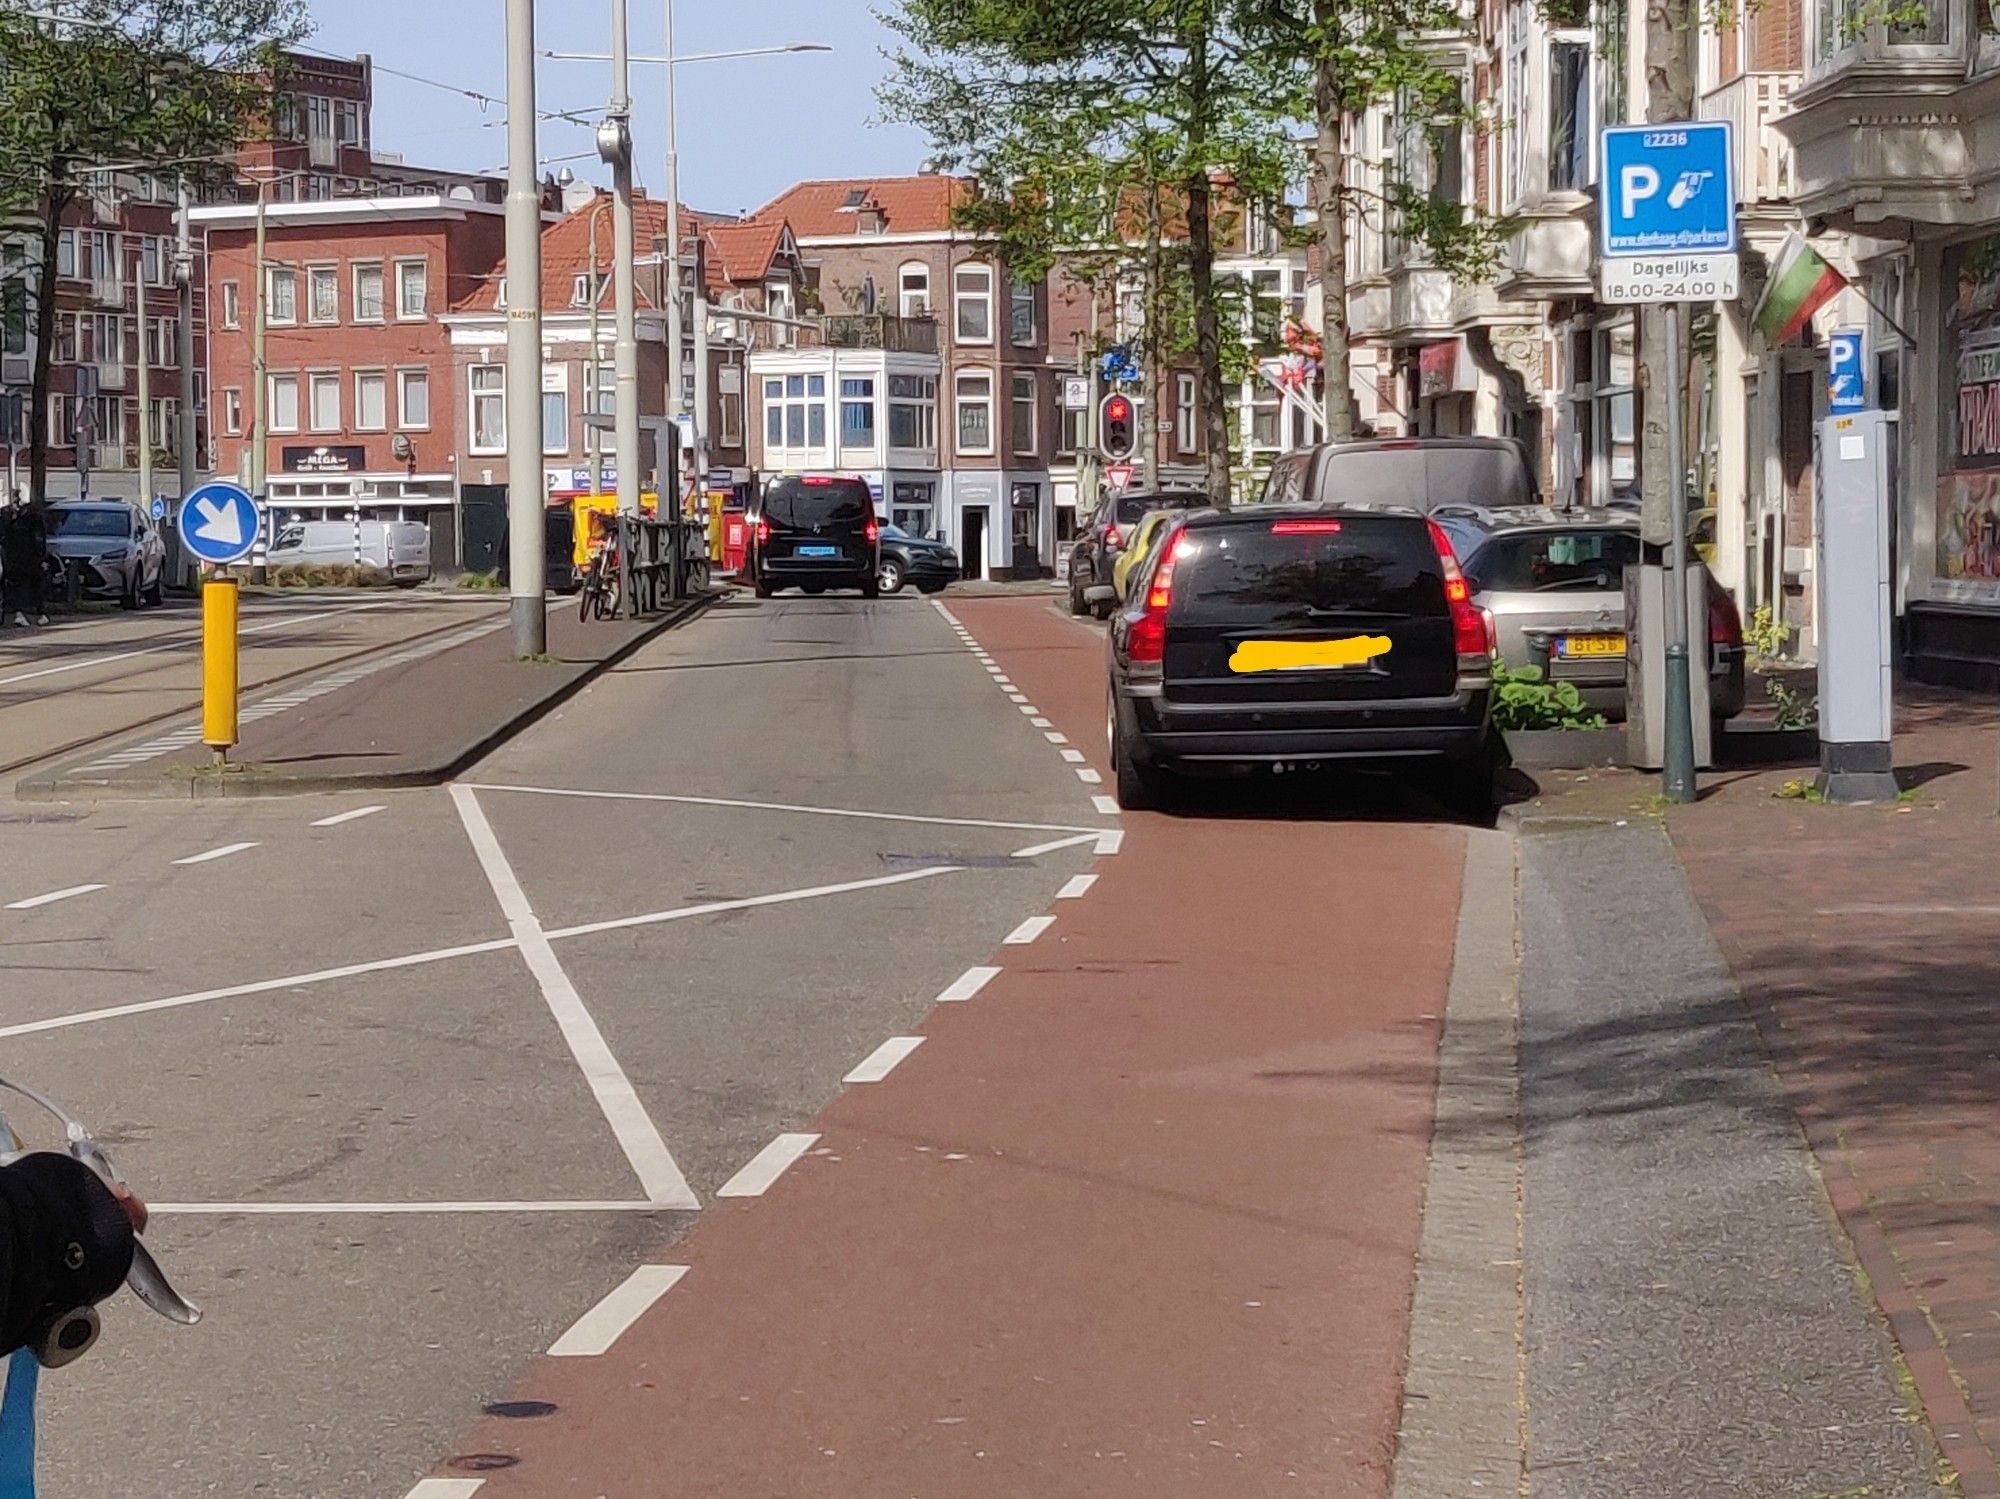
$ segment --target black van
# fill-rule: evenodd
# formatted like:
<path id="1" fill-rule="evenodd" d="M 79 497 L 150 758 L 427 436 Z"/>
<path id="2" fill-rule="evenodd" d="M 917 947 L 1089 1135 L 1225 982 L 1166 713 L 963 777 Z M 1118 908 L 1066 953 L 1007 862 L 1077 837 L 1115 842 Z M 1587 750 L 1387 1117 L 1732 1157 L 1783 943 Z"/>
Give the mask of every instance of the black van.
<path id="1" fill-rule="evenodd" d="M 857 588 L 868 599 L 879 598 L 879 527 L 867 483 L 856 477 L 809 475 L 778 478 L 767 487 L 752 533 L 748 570 L 758 598 L 769 598 L 777 589 L 796 586 L 811 594 L 830 588 Z"/>

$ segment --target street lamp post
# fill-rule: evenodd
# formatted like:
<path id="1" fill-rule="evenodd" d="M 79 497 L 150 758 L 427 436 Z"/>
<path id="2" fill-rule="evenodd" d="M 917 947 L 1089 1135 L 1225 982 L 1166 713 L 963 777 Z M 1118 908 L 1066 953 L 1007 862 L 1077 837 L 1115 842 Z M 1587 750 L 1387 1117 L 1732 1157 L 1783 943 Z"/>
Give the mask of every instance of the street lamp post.
<path id="1" fill-rule="evenodd" d="M 534 0 L 508 0 L 505 13 L 508 144 L 506 220 L 507 382 L 505 396 L 507 443 L 510 624 L 514 656 L 520 659 L 546 652 L 546 544 L 541 385 L 541 199 L 538 176 L 534 22 Z"/>
<path id="2" fill-rule="evenodd" d="M 629 0 L 611 0 L 613 97 L 599 136 L 599 149 L 614 171 L 613 197 L 615 334 L 614 355 L 617 510 L 623 516 L 639 515 L 642 491 L 638 447 L 638 363 L 636 321 L 636 285 L 631 116 L 628 51 Z"/>
<path id="3" fill-rule="evenodd" d="M 683 407 L 683 327 L 680 268 L 681 251 L 677 137 L 676 68 L 669 64 L 665 70 L 666 145 L 666 244 L 665 248 L 667 369 L 668 373 L 667 431 L 674 453 L 674 477 L 678 481 Z M 663 56 L 674 58 L 674 0 L 664 0 L 665 31 Z M 675 519 L 679 514 L 679 484 L 673 499 Z M 690 426 L 699 426 L 698 417 Z"/>

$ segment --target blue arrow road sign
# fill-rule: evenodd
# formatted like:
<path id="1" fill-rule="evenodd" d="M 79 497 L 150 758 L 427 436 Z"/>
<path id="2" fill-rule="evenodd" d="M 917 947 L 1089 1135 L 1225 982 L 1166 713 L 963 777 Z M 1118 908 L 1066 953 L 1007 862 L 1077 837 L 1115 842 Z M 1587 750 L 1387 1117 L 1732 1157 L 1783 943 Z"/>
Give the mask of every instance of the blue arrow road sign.
<path id="1" fill-rule="evenodd" d="M 1839 329 L 1830 336 L 1829 344 L 1828 411 L 1834 415 L 1868 410 L 1866 383 L 1864 332 L 1859 329 Z"/>
<path id="2" fill-rule="evenodd" d="M 259 533 L 259 512 L 251 496 L 237 485 L 215 482 L 197 488 L 183 501 L 178 514 L 178 530 L 184 546 L 200 561 L 219 566 L 239 561 L 253 550 Z"/>
<path id="3" fill-rule="evenodd" d="M 1607 258 L 1668 255 L 1733 254 L 1737 249 L 1737 205 L 1731 127 L 1727 120 L 1605 128 L 1601 138 L 1600 206 L 1600 255 Z"/>
<path id="4" fill-rule="evenodd" d="M 155 496 L 150 501 L 149 512 L 151 519 L 157 523 L 165 519 L 167 511 L 167 506 L 163 497 Z"/>

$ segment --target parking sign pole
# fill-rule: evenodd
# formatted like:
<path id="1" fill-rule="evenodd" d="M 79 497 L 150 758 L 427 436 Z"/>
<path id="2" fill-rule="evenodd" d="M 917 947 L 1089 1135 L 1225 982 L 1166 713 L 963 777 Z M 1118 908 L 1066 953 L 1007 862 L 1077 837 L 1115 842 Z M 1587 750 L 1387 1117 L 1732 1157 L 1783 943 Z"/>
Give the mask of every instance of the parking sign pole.
<path id="1" fill-rule="evenodd" d="M 1688 587 L 1688 501 L 1685 472 L 1685 400 L 1683 391 L 1667 391 L 1667 448 L 1670 488 L 1671 535 L 1668 550 L 1668 596 L 1666 608 L 1665 699 L 1663 793 L 1670 802 L 1691 803 L 1696 797 L 1696 780 L 1691 698 Z M 1674 301 L 1665 305 L 1666 352 L 1669 369 L 1680 369 L 1684 305 Z"/>

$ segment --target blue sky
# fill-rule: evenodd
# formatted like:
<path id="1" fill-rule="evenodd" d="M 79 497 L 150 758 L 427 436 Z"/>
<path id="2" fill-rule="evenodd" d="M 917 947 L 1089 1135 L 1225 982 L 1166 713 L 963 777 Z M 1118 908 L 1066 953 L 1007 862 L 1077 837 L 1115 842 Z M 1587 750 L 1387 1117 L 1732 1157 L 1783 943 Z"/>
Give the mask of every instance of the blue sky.
<path id="1" fill-rule="evenodd" d="M 922 136 L 904 127 L 879 125 L 873 88 L 887 66 L 880 53 L 893 37 L 874 17 L 870 0 L 676 0 L 676 50 L 682 54 L 799 41 L 828 42 L 835 52 L 688 64 L 679 69 L 679 141 L 682 200 L 716 212 L 756 208 L 797 179 L 914 172 L 926 153 Z M 370 52 L 379 64 L 500 98 L 505 88 L 501 0 L 311 0 L 318 28 L 309 46 L 342 55 Z M 507 154 L 499 109 L 378 71 L 376 80 L 375 145 L 421 164 L 475 170 L 498 168 Z M 563 50 L 608 50 L 610 0 L 538 0 L 538 47 Z M 662 192 L 665 147 L 663 68 L 634 68 L 635 127 L 640 182 L 651 193 Z M 540 64 L 541 109 L 600 110 L 609 94 L 608 65 L 544 60 Z M 658 55 L 662 49 L 665 0 L 631 0 L 633 53 Z M 544 122 L 540 145 L 545 158 L 591 150 L 589 131 L 560 122 Z M 568 163 L 581 177 L 602 180 L 595 157 Z"/>

